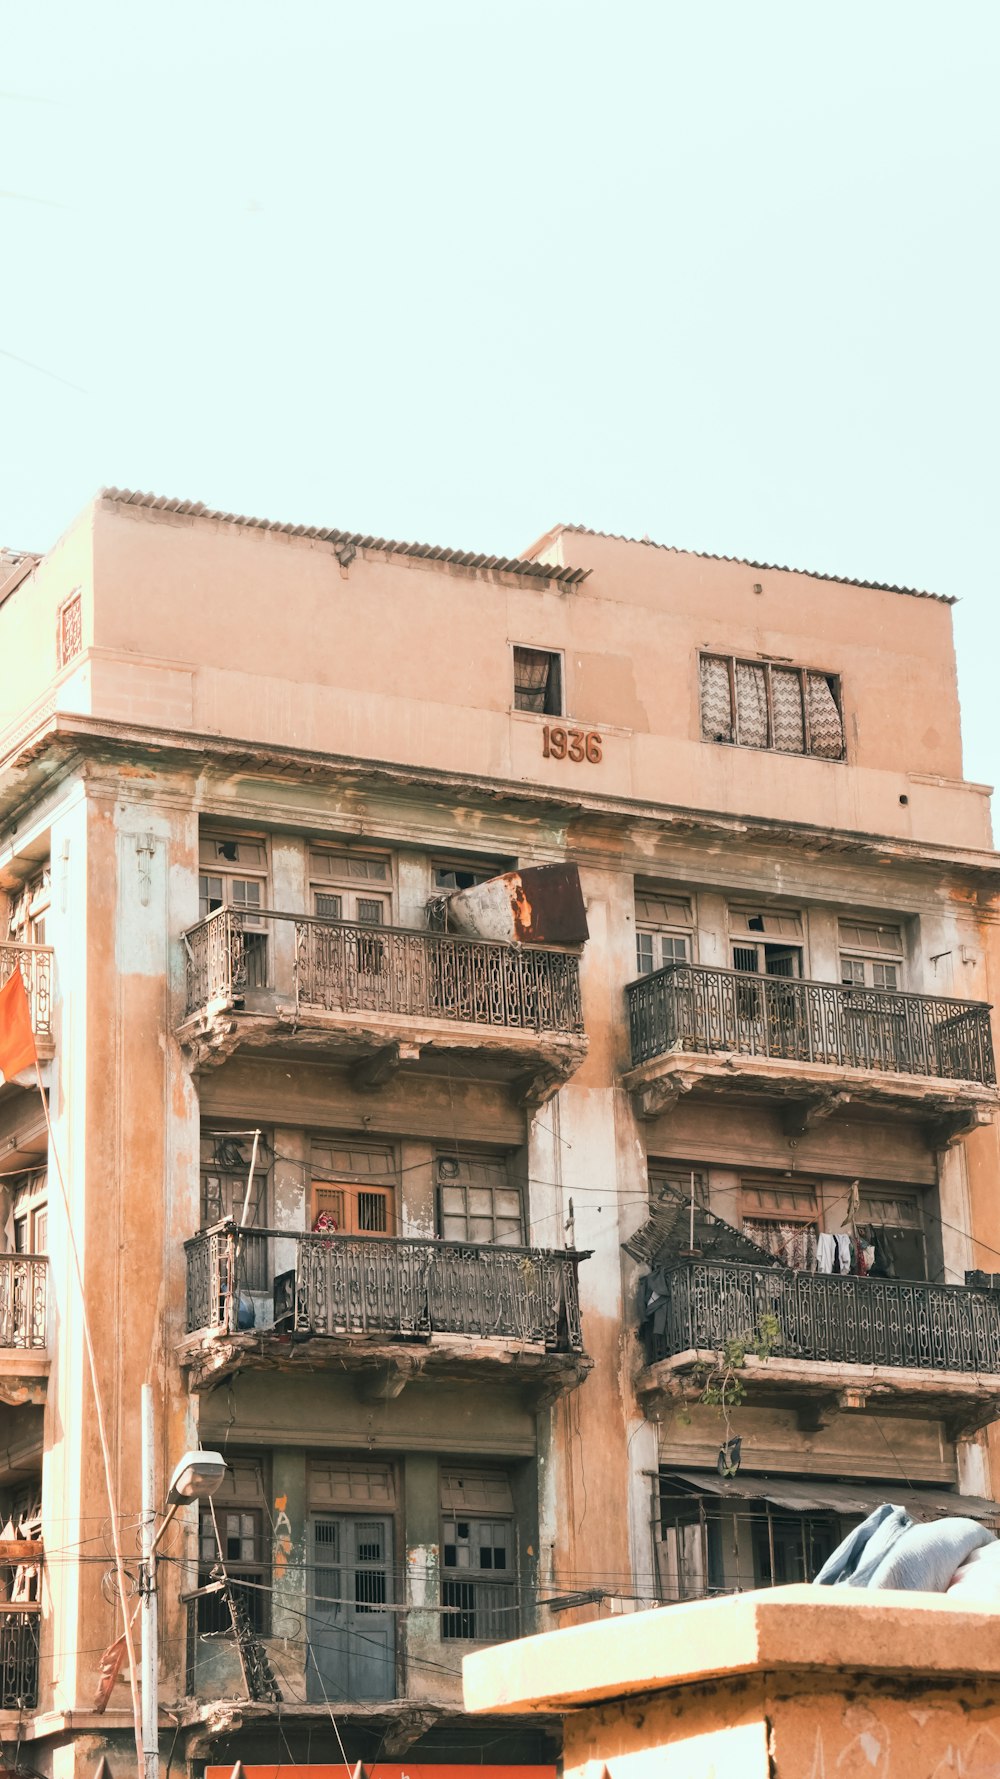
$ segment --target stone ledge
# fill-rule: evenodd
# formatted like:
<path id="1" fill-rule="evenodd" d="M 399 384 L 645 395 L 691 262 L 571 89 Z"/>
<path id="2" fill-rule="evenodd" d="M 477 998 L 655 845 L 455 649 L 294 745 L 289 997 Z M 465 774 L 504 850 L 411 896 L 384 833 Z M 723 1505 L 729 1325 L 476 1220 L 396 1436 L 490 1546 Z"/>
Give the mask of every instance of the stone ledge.
<path id="1" fill-rule="evenodd" d="M 614 1699 L 722 1679 L 781 1671 L 893 1673 L 905 1678 L 1000 1679 L 1000 1611 L 960 1609 L 939 1594 L 823 1588 L 802 1584 L 661 1608 L 548 1633 L 472 1653 L 463 1660 L 464 1701 L 469 1712 L 499 1714 L 581 1709 Z"/>

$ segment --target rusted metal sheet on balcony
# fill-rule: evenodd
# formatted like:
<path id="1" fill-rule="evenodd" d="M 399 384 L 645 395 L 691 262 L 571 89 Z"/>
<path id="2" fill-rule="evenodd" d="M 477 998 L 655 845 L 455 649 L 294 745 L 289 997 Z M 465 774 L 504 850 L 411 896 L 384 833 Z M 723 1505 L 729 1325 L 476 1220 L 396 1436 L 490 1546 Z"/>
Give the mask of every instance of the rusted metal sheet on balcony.
<path id="1" fill-rule="evenodd" d="M 673 1054 L 734 1054 L 885 1075 L 997 1085 L 988 1005 L 945 998 L 751 974 L 733 970 L 676 963 L 631 983 L 627 992 L 633 1066 Z"/>
<path id="2" fill-rule="evenodd" d="M 443 900 L 448 923 L 454 930 L 480 938 L 532 944 L 581 945 L 590 938 L 578 867 L 570 864 L 552 864 L 508 872 L 466 889 L 456 891 Z"/>
<path id="3" fill-rule="evenodd" d="M 33 1030 L 40 1055 L 51 1054 L 52 1028 L 52 997 L 53 951 L 52 947 L 5 941 L 0 944 L 0 988 L 19 969 L 27 996 Z"/>

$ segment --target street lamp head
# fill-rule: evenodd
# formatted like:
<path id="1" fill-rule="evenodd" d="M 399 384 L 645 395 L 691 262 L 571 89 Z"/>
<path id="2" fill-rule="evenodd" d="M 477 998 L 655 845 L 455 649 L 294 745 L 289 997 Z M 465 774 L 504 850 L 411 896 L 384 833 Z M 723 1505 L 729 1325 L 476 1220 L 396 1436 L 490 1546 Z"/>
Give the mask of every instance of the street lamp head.
<path id="1" fill-rule="evenodd" d="M 171 1505 L 176 1506 L 188 1501 L 214 1494 L 222 1482 L 227 1468 L 225 1460 L 220 1453 L 212 1451 L 193 1450 L 186 1453 L 178 1463 L 171 1478 L 166 1501 Z"/>

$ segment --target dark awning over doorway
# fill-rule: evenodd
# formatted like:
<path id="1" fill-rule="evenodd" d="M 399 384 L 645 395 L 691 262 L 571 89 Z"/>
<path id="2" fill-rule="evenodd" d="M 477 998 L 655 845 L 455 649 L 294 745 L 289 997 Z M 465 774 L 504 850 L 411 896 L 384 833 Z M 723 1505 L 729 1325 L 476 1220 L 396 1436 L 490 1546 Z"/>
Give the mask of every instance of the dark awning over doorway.
<path id="1" fill-rule="evenodd" d="M 959 1516 L 1000 1523 L 1000 1503 L 977 1497 L 954 1494 L 944 1490 L 914 1489 L 893 1484 L 842 1484 L 804 1478 L 774 1478 L 742 1472 L 735 1478 L 722 1477 L 712 1471 L 664 1470 L 660 1472 L 661 1493 L 667 1492 L 671 1483 L 683 1485 L 681 1492 L 690 1490 L 736 1500 L 762 1500 L 787 1511 L 810 1513 L 825 1512 L 864 1517 L 887 1501 L 904 1508 L 915 1521 L 931 1521 L 942 1517 Z"/>

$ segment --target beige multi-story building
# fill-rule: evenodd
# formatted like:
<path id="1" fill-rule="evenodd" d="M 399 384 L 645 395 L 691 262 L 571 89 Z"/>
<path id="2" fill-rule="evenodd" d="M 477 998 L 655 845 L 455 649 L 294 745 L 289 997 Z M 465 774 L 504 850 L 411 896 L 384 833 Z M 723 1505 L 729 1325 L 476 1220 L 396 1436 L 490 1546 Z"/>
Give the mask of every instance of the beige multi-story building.
<path id="1" fill-rule="evenodd" d="M 477 1644 L 700 1594 L 809 1578 L 842 1530 L 886 1497 L 922 1513 L 994 1514 L 987 1430 L 1000 1405 L 996 1096 L 991 1029 L 998 880 L 986 788 L 964 782 L 948 600 L 557 527 L 517 561 L 255 520 L 111 489 L 42 558 L 7 553 L 0 566 L 0 977 L 24 975 L 82 1267 L 130 1586 L 137 1576 L 140 1390 L 154 1388 L 158 1499 L 181 1452 L 199 1443 L 226 1456 L 225 1485 L 166 1531 L 159 1562 L 161 1747 L 173 1773 L 379 1764 L 388 1778 L 446 1767 L 551 1768 L 560 1748 L 556 1721 L 464 1716 L 460 1658 Z M 78 1286 L 36 1085 L 25 1076 L 0 1087 L 0 1415 L 1 1745 L 52 1779 L 135 1765 L 125 1677 L 95 1713 L 100 1656 L 122 1630 Z"/>

